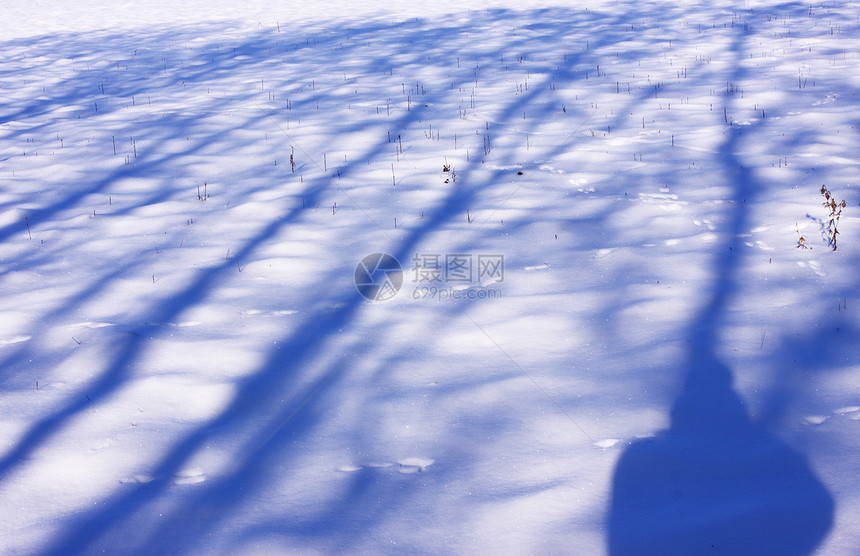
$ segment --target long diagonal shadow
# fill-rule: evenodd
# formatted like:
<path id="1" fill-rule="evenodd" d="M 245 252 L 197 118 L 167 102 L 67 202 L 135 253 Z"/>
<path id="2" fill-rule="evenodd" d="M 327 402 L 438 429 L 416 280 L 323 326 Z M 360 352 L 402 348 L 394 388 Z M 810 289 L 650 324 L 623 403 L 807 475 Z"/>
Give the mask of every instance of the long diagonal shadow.
<path id="1" fill-rule="evenodd" d="M 752 171 L 743 166 L 741 137 L 754 135 L 755 126 L 729 126 L 718 154 L 734 191 L 734 203 L 721 254 L 717 255 L 716 281 L 709 301 L 694 319 L 690 334 L 690 347 L 685 364 L 686 376 L 683 390 L 671 409 L 671 427 L 658 437 L 633 443 L 622 455 L 614 472 L 612 497 L 608 518 L 608 546 L 610 554 L 809 554 L 820 544 L 832 525 L 835 502 L 811 469 L 805 458 L 768 430 L 751 420 L 732 384 L 732 371 L 716 357 L 720 318 L 736 287 L 743 251 L 732 241 L 748 227 L 749 211 L 747 204 L 761 187 Z M 735 82 L 740 82 L 745 73 L 742 67 L 745 34 L 742 30 L 734 42 Z"/>
<path id="2" fill-rule="evenodd" d="M 260 470 L 270 465 L 273 458 L 278 456 L 280 467 L 293 456 L 282 452 L 289 439 L 308 437 L 320 421 L 326 395 L 348 367 L 346 360 L 331 364 L 311 377 L 299 376 L 301 369 L 327 346 L 334 332 L 352 325 L 361 300 L 355 291 L 340 296 L 334 310 L 322 309 L 309 317 L 310 325 L 283 339 L 258 370 L 239 384 L 237 396 L 220 414 L 178 440 L 152 468 L 153 481 L 128 488 L 103 500 L 98 509 L 82 512 L 51 540 L 46 553 L 65 554 L 84 552 L 113 538 L 129 552 L 136 550 L 149 554 L 163 542 L 171 549 L 194 546 L 218 523 L 231 517 L 233 510 L 263 487 Z M 162 500 L 171 484 L 169 479 L 205 444 L 230 435 L 244 438 L 235 468 L 167 511 L 168 519 L 139 526 L 135 517 L 155 506 L 170 503 Z M 461 170 L 461 180 L 466 183 L 474 181 L 471 187 L 453 188 L 428 212 L 421 225 L 414 227 L 394 247 L 393 253 L 399 260 L 406 260 L 420 242 L 464 212 L 479 196 L 500 183 L 503 170 L 487 171 L 477 159 L 469 167 Z M 25 439 L 0 463 L 0 469 L 13 469 L 19 461 L 47 440 L 61 424 L 84 407 L 82 402 L 61 409 L 36 424 Z M 134 340 L 115 360 L 95 390 L 100 400 L 115 391 L 125 378 L 122 369 L 145 348 L 145 342 Z M 163 320 L 171 318 L 184 308 L 186 299 L 210 286 L 229 269 L 230 262 L 212 270 L 187 289 L 187 294 L 154 311 Z M 246 259 L 278 233 L 300 218 L 297 210 L 266 228 L 237 252 L 236 257 Z M 496 118 L 502 125 L 515 120 L 524 102 L 537 101 L 539 88 L 535 87 L 533 92 L 499 110 Z M 423 116 L 420 105 L 394 124 L 394 129 L 404 129 Z M 380 158 L 385 142 L 367 148 L 356 160 Z M 329 184 L 320 184 L 306 189 L 310 202 L 314 203 Z M 357 340 L 350 351 L 359 354 L 369 349 L 366 343 Z M 347 165 L 340 169 L 344 178 L 358 168 Z M 192 523 L 188 516 L 197 516 L 206 513 L 206 520 Z M 361 490 L 364 478 L 360 474 L 355 488 Z M 553 150 L 557 153 L 568 147 L 567 142 Z M 336 268 L 332 277 L 344 269 Z"/>
<path id="3" fill-rule="evenodd" d="M 236 395 L 220 412 L 164 446 L 166 451 L 147 466 L 153 482 L 121 486 L 86 508 L 68 514 L 45 546 L 45 554 L 87 553 L 106 546 L 123 547 L 124 553 L 157 553 L 199 550 L 222 530 L 232 530 L 236 513 L 268 496 L 275 482 L 269 472 L 276 468 L 298 483 L 297 463 L 305 446 L 322 430 L 350 363 L 343 357 L 318 368 L 313 363 L 335 343 L 336 332 L 356 325 L 361 299 L 351 290 L 324 295 L 334 306 L 309 311 L 308 326 L 284 336 L 254 372 L 236 384 Z M 749 420 L 731 388 L 731 373 L 713 357 L 717 319 L 732 289 L 740 258 L 737 251 L 720 259 L 718 286 L 694 329 L 687 388 L 674 409 L 672 430 L 658 441 L 634 445 L 619 464 L 610 530 L 612 551 L 642 553 L 642 538 L 657 552 L 703 546 L 734 547 L 754 536 L 763 540 L 751 547 L 809 551 L 831 523 L 832 502 L 801 456 Z M 366 469 L 349 478 L 349 488 L 312 508 L 314 516 L 298 516 L 287 508 L 272 518 L 283 535 L 297 538 L 330 539 L 335 547 L 346 548 L 375 524 L 389 518 L 412 491 L 377 484 Z M 90 386 L 93 401 L 66 400 L 36 422 L 0 461 L 0 477 L 24 467 L 27 460 L 91 405 L 105 402 L 134 378 L 129 368 L 142 358 L 152 342 L 136 337 L 125 340 Z M 470 55 L 481 61 L 533 46 L 514 38 L 495 53 L 460 48 L 475 20 L 466 23 L 432 28 L 423 22 L 375 24 L 325 35 L 320 40 L 335 44 L 345 36 L 374 38 L 392 31 L 399 40 L 382 46 L 407 46 L 397 65 L 421 67 L 431 51 L 438 60 Z M 507 170 L 481 168 L 476 156 L 470 168 L 458 168 L 463 186 L 446 192 L 416 226 L 404 230 L 396 245 L 385 245 L 399 260 L 407 260 L 422 242 L 489 195 L 504 189 Z M 199 294 L 217 288 L 233 269 L 232 261 L 205 269 L 170 298 L 161 298 L 142 319 L 165 322 L 208 300 Z M 190 492 L 178 492 L 169 480 L 212 442 L 230 444 L 231 467 Z M 512 126 L 525 106 L 539 122 L 551 119 L 552 103 L 541 104 L 547 94 L 536 76 L 531 88 L 493 114 L 493 125 Z M 547 40 L 564 39 L 565 34 L 601 21 L 623 23 L 631 12 L 618 15 L 562 11 L 542 17 Z M 247 260 L 303 219 L 301 212 L 293 209 L 265 226 L 236 249 L 236 259 Z M 745 228 L 747 217 L 740 200 L 754 194 L 754 176 L 743 168 L 729 176 L 736 185 L 737 208 L 731 227 L 733 233 Z M 351 130 L 400 133 L 433 112 L 417 104 L 404 117 Z M 338 186 L 327 177 L 306 179 L 301 197 L 312 205 Z M 739 133 L 730 133 L 720 153 L 727 168 L 738 168 Z M 391 70 L 390 48 L 382 48 L 363 64 L 367 72 Z M 385 160 L 391 148 L 383 140 L 361 151 L 354 160 Z M 227 51 L 218 51 L 218 67 L 228 76 L 244 63 Z M 361 356 L 373 352 L 361 333 L 347 343 L 350 354 Z M 503 146 L 493 153 L 493 163 L 504 166 L 523 162 Z M 75 193 L 36 214 L 45 219 L 84 195 Z M 591 44 L 593 50 L 622 41 L 624 37 L 603 31 Z M 549 159 L 574 147 L 577 129 L 568 140 L 543 152 Z M 266 42 L 251 41 L 241 52 L 266 59 Z M 581 77 L 573 69 L 558 72 L 554 81 L 563 87 Z M 89 193 L 107 191 L 107 185 L 125 175 L 122 169 L 95 184 Z M 59 310 L 70 311 L 96 293 L 93 286 Z M 506 24 L 513 14 L 494 11 L 484 24 Z M 153 159 L 145 169 L 155 171 L 182 153 Z M 358 163 L 339 167 L 344 179 L 362 173 Z M 321 283 L 338 283 L 345 269 L 334 268 Z M 274 120 L 275 110 L 261 108 L 254 121 Z M 452 81 L 451 90 L 471 83 L 471 72 Z M 569 63 L 591 61 L 587 50 L 573 56 Z M 757 507 L 739 511 L 737 499 L 759 503 Z M 648 90 L 632 95 L 630 105 L 642 102 Z M 464 242 L 467 249 L 491 213 Z M 452 437 L 441 442 L 443 452 L 458 441 Z M 519 192 L 515 183 L 501 206 Z M 0 230 L 0 239 L 13 233 L 9 227 Z M 740 497 L 741 489 L 748 489 L 754 496 Z M 650 8 L 630 8 L 646 14 Z M 350 188 L 339 192 L 351 198 Z M 163 200 L 159 191 L 151 201 Z M 381 333 L 393 330 L 380 324 Z M 287 71 L 285 82 L 296 76 Z"/>
<path id="4" fill-rule="evenodd" d="M 90 386 L 88 397 L 77 396 L 52 411 L 30 426 L 26 434 L 0 460 L 0 478 L 10 473 L 36 449 L 61 430 L 63 424 L 75 415 L 120 389 L 128 378 L 130 363 L 136 360 L 146 348 L 150 340 L 141 336 L 135 336 L 126 340 L 107 368 Z M 158 303 L 141 319 L 145 322 L 158 322 L 169 321 L 190 307 L 201 302 L 201 292 L 212 291 L 224 276 L 233 271 L 235 264 L 231 261 L 226 261 L 218 265 L 201 271 L 192 283 Z M 302 217 L 302 209 L 294 208 L 282 217 L 271 222 L 236 251 L 235 257 L 240 260 L 248 260 L 256 250 Z M 309 180 L 303 194 L 309 205 L 315 205 L 322 197 L 323 193 L 332 187 L 332 179 L 326 176 Z M 407 127 L 410 122 L 420 117 L 421 111 L 415 110 L 401 117 L 396 126 Z M 384 143 L 371 144 L 362 156 L 373 158 L 380 155 L 384 148 Z M 358 170 L 354 163 L 341 166 L 340 172 L 343 178 Z"/>

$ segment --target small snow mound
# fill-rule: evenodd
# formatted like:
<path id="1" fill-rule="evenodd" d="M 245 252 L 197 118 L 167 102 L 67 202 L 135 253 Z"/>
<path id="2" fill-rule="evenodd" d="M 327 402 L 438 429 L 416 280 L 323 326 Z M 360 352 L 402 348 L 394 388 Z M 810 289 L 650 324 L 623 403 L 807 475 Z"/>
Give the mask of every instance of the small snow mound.
<path id="1" fill-rule="evenodd" d="M 95 329 L 100 328 L 113 326 L 113 323 L 101 322 L 91 322 L 83 322 L 71 325 L 77 327 L 83 327 L 91 329 Z"/>
<path id="2" fill-rule="evenodd" d="M 618 443 L 621 439 L 608 438 L 610 439 L 606 439 L 594 442 L 594 445 L 601 448 L 608 448 L 612 447 Z"/>
<path id="3" fill-rule="evenodd" d="M 798 265 L 803 268 L 808 268 L 814 272 L 817 276 L 822 277 L 827 276 L 821 270 L 821 264 L 817 261 L 807 261 L 809 262 L 801 261 L 796 261 Z"/>
<path id="4" fill-rule="evenodd" d="M 417 473 L 422 470 L 421 469 L 417 467 L 411 466 L 401 466 L 398 470 L 399 473 L 404 474 L 412 474 Z"/>
<path id="5" fill-rule="evenodd" d="M 344 465 L 337 468 L 337 471 L 345 473 L 350 473 L 361 470 L 362 468 L 361 466 L 349 465 Z"/>
<path id="6" fill-rule="evenodd" d="M 806 416 L 804 419 L 805 424 L 810 425 L 819 425 L 823 423 L 828 420 L 829 416 L 819 415 L 813 415 L 809 416 Z"/>
<path id="7" fill-rule="evenodd" d="M 566 173 L 563 170 L 554 168 L 554 167 L 547 165 L 540 165 L 538 169 L 542 171 L 544 171 L 558 174 L 562 174 Z"/>
<path id="8" fill-rule="evenodd" d="M 27 341 L 32 337 L 30 336 L 15 336 L 10 338 L 4 339 L 0 339 L 0 347 L 1 347 Z"/>
<path id="9" fill-rule="evenodd" d="M 409 474 L 419 472 L 424 472 L 426 468 L 433 464 L 435 460 L 430 458 L 414 457 L 399 460 L 398 462 L 400 466 L 399 471 L 400 473 Z"/>
<path id="10" fill-rule="evenodd" d="M 15 209 L 8 210 L 0 213 L 0 227 L 4 227 L 18 225 L 25 222 L 25 213 L 20 209 L 15 208 Z"/>
<path id="11" fill-rule="evenodd" d="M 170 323 L 170 326 L 180 328 L 198 326 L 203 323 L 197 321 L 182 321 L 184 322 Z"/>

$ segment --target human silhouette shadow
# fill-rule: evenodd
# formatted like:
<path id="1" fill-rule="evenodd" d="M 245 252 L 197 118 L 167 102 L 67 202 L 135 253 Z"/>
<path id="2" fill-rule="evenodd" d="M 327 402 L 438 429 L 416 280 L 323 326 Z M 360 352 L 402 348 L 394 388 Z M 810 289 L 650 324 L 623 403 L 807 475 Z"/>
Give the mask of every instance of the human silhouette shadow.
<path id="1" fill-rule="evenodd" d="M 672 407 L 670 429 L 657 437 L 635 442 L 623 454 L 616 467 L 608 523 L 608 548 L 611 555 L 773 554 L 787 555 L 811 553 L 827 534 L 832 523 L 834 503 L 829 493 L 813 473 L 804 457 L 774 435 L 750 419 L 732 385 L 731 371 L 706 350 L 693 351 L 683 392 Z"/>

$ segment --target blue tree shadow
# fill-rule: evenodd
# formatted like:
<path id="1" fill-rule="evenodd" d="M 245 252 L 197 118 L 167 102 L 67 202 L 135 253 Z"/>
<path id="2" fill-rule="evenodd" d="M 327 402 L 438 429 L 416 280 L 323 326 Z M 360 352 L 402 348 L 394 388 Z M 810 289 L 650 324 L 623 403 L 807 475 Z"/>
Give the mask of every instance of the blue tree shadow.
<path id="1" fill-rule="evenodd" d="M 672 407 L 670 429 L 656 438 L 639 441 L 629 447 L 618 462 L 613 479 L 613 498 L 609 518 L 609 553 L 614 554 L 698 554 L 702 553 L 761 554 L 809 554 L 829 531 L 833 518 L 834 503 L 829 493 L 813 473 L 804 457 L 764 428 L 751 421 L 740 399 L 732 387 L 730 370 L 701 345 L 693 350 L 684 390 Z"/>
<path id="2" fill-rule="evenodd" d="M 750 225 L 749 204 L 764 187 L 738 154 L 743 152 L 742 137 L 753 137 L 761 123 L 746 126 L 745 131 L 729 124 L 717 156 L 733 189 L 733 208 L 727 219 L 726 240 L 714 255 L 716 280 L 704 307 L 692 321 L 683 390 L 672 406 L 670 428 L 653 438 L 637 441 L 626 449 L 614 471 L 612 496 L 608 516 L 608 547 L 610 555 L 642 554 L 810 554 L 826 536 L 833 522 L 834 501 L 822 482 L 816 477 L 804 456 L 750 417 L 732 384 L 732 371 L 718 359 L 719 329 L 728 303 L 742 278 L 743 246 L 737 240 Z M 747 76 L 741 62 L 748 54 L 744 47 L 752 26 L 746 22 L 739 29 L 732 49 L 736 62 L 731 82 L 740 82 Z"/>

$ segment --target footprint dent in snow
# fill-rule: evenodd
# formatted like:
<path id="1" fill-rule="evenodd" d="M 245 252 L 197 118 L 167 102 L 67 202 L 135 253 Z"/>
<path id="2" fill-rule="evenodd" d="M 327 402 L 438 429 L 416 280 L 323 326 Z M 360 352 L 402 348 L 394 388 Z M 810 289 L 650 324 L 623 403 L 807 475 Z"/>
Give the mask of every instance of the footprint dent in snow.
<path id="1" fill-rule="evenodd" d="M 279 316 L 292 315 L 298 312 L 295 310 L 273 310 L 269 311 L 258 309 L 249 309 L 241 311 L 242 316 L 243 315 L 249 316 L 253 315 L 272 316 Z"/>
<path id="2" fill-rule="evenodd" d="M 206 476 L 200 469 L 192 468 L 176 474 L 173 482 L 177 485 L 186 485 L 199 483 L 206 480 Z"/>
<path id="3" fill-rule="evenodd" d="M 204 472 L 198 468 L 190 468 L 175 474 L 172 479 L 173 484 L 178 485 L 190 485 L 204 482 L 207 478 Z M 139 474 L 123 478 L 119 480 L 120 484 L 148 484 L 158 478 L 144 474 Z"/>
<path id="4" fill-rule="evenodd" d="M 705 219 L 701 220 L 694 220 L 693 222 L 696 226 L 701 227 L 705 227 L 710 231 L 714 231 L 716 230 L 716 226 L 709 220 Z"/>
<path id="5" fill-rule="evenodd" d="M 133 475 L 135 476 L 120 479 L 120 484 L 145 484 L 150 482 L 154 480 L 154 478 L 150 476 L 146 475 Z"/>
<path id="6" fill-rule="evenodd" d="M 427 468 L 435 463 L 435 459 L 424 457 L 408 457 L 397 461 L 397 471 L 402 474 L 409 474 L 425 472 Z M 387 462 L 371 462 L 358 466 L 349 464 L 338 467 L 337 470 L 344 473 L 350 473 L 366 469 L 390 469 L 395 467 L 393 463 Z"/>
<path id="7" fill-rule="evenodd" d="M 548 263 L 544 263 L 540 265 L 528 266 L 524 267 L 523 270 L 528 271 L 542 270 L 546 270 L 550 269 L 550 265 Z"/>
<path id="8" fill-rule="evenodd" d="M 392 467 L 393 464 L 392 464 L 388 462 L 372 462 L 365 464 L 364 468 L 365 467 L 370 468 L 387 468 Z"/>
<path id="9" fill-rule="evenodd" d="M 412 457 L 399 460 L 398 463 L 400 465 L 399 472 L 402 473 L 407 473 L 424 472 L 426 468 L 435 463 L 435 460 L 431 458 Z"/>

